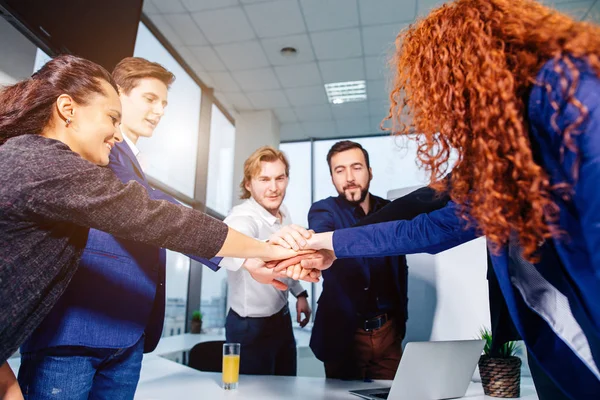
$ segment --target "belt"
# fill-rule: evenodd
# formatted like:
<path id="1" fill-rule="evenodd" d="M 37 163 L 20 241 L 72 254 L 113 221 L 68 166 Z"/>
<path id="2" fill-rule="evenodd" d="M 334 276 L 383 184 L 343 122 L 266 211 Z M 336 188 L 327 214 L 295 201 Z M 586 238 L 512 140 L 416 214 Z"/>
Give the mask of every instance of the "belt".
<path id="1" fill-rule="evenodd" d="M 359 323 L 359 327 L 365 331 L 368 332 L 377 329 L 381 328 L 383 325 L 391 319 L 387 314 L 383 314 L 376 317 L 370 319 L 364 320 L 363 320 Z"/>

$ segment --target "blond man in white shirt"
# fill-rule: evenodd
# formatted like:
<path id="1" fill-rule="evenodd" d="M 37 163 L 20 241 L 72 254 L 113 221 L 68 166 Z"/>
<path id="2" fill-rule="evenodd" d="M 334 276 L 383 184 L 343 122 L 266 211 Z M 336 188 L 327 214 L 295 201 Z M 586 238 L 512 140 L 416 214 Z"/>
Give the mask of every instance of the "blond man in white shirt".
<path id="1" fill-rule="evenodd" d="M 288 293 L 291 292 L 296 298 L 297 321 L 302 328 L 309 322 L 311 313 L 306 292 L 299 282 L 288 278 L 277 278 L 269 285 L 259 283 L 252 278 L 245 268 L 261 261 L 230 258 L 224 258 L 219 265 L 227 269 L 229 289 L 228 300 L 230 307 L 226 322 L 226 337 L 228 342 L 241 343 L 241 358 L 240 373 L 245 374 L 276 375 L 296 376 L 296 347 L 288 305 Z M 267 146 L 256 150 L 244 163 L 244 178 L 240 185 L 244 202 L 233 208 L 225 220 L 229 226 L 247 235 L 262 240 L 267 240 L 275 234 L 296 235 L 287 209 L 282 203 L 286 193 L 289 175 L 289 164 L 284 154 L 279 150 Z"/>

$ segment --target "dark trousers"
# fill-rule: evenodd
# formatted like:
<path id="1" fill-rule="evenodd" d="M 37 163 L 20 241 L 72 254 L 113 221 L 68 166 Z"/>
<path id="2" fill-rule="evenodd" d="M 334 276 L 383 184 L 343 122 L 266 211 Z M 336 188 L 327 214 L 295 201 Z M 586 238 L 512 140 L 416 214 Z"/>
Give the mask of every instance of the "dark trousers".
<path id="1" fill-rule="evenodd" d="M 296 345 L 293 333 L 291 319 L 287 305 L 279 312 L 273 316 L 260 318 L 242 317 L 230 308 L 226 321 L 226 342 L 231 343 L 240 343 L 240 373 L 254 375 L 273 375 L 296 376 L 297 370 Z"/>
<path id="2" fill-rule="evenodd" d="M 359 380 L 380 379 L 393 380 L 402 355 L 402 345 L 403 335 L 398 328 L 394 319 L 388 321 L 380 328 L 368 332 L 359 327 L 355 332 L 353 343 L 344 359 L 331 362 L 324 363 L 327 378 L 350 380 Z"/>
<path id="3" fill-rule="evenodd" d="M 569 400 L 570 398 L 562 392 L 562 391 L 546 373 L 542 369 L 534 358 L 528 353 L 528 364 L 534 383 L 539 400 Z"/>

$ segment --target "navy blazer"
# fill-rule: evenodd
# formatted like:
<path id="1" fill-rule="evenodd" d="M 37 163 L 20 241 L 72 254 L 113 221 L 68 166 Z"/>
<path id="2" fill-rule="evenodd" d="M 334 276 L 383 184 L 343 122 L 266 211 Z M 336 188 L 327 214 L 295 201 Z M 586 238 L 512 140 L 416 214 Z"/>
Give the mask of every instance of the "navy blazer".
<path id="1" fill-rule="evenodd" d="M 160 338 L 164 323 L 166 250 L 148 245 L 120 239 L 101 231 L 91 229 L 79 267 L 66 290 L 51 312 L 23 345 L 20 351 L 25 352 L 60 346 L 83 346 L 95 348 L 124 348 L 133 346 L 145 332 L 144 352 L 150 352 L 155 348 Z M 135 156 L 126 142 L 117 143 L 111 152 L 109 167 L 124 183 L 134 180 L 146 187 L 152 199 L 178 203 L 173 197 L 151 187 Z M 188 256 L 216 270 L 218 266 L 203 258 Z"/>
<path id="2" fill-rule="evenodd" d="M 323 290 L 319 298 L 311 337 L 310 346 L 317 358 L 325 362 L 338 360 L 346 354 L 352 344 L 354 333 L 357 329 L 361 311 L 368 300 L 368 289 L 371 279 L 371 268 L 385 268 L 386 278 L 393 279 L 394 295 L 399 303 L 394 309 L 395 317 L 401 335 L 404 335 L 407 312 L 407 273 L 406 258 L 402 256 L 363 259 L 336 260 L 333 267 L 323 271 Z M 317 232 L 323 232 L 352 226 L 358 221 L 354 213 L 355 207 L 350 205 L 343 197 L 339 196 L 326 198 L 313 204 L 308 215 L 309 227 Z M 376 203 L 382 205 L 390 202 L 372 195 Z"/>

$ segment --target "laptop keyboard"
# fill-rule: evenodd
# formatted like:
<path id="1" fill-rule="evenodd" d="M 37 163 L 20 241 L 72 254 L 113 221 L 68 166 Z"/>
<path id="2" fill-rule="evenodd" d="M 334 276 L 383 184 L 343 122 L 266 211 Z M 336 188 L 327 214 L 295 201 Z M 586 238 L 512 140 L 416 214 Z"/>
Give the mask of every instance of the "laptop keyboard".
<path id="1" fill-rule="evenodd" d="M 372 396 L 378 398 L 383 399 L 387 399 L 389 395 L 389 392 L 385 392 L 387 393 L 378 393 L 372 394 Z"/>

